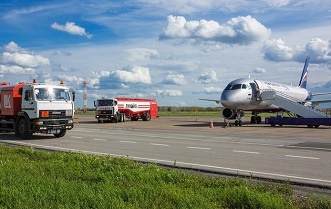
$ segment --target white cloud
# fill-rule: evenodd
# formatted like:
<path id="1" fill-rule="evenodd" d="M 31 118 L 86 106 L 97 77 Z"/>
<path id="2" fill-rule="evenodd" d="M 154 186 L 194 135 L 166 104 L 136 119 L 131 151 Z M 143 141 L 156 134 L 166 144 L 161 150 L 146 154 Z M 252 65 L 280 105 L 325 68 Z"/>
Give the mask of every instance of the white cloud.
<path id="1" fill-rule="evenodd" d="M 31 75 L 35 73 L 35 70 L 31 68 L 25 68 L 18 66 L 12 66 L 0 65 L 0 74 L 31 74 Z"/>
<path id="2" fill-rule="evenodd" d="M 55 51 L 51 54 L 56 56 L 58 55 L 69 56 L 73 55 L 69 52 L 63 51 Z"/>
<path id="3" fill-rule="evenodd" d="M 40 55 L 25 54 L 17 52 L 12 53 L 6 52 L 4 52 L 2 56 L 1 61 L 3 63 L 21 66 L 24 67 L 30 67 L 30 68 L 42 66 L 49 65 L 50 63 L 48 58 L 45 58 Z"/>
<path id="4" fill-rule="evenodd" d="M 305 45 L 304 50 L 305 48 L 305 53 L 312 57 L 314 61 L 318 63 L 329 62 L 331 61 L 331 39 L 327 40 L 324 40 L 317 38 L 310 40 L 310 42 Z"/>
<path id="5" fill-rule="evenodd" d="M 100 87 L 103 88 L 127 88 L 132 84 L 150 84 L 152 83 L 151 78 L 149 71 L 149 69 L 144 67 L 138 66 L 134 66 L 133 68 L 126 70 L 116 70 L 108 73 L 104 72 L 102 73 L 105 75 L 100 77 Z"/>
<path id="6" fill-rule="evenodd" d="M 128 49 L 127 52 L 128 53 L 127 60 L 132 61 L 142 61 L 147 60 L 151 58 L 159 56 L 159 54 L 158 50 L 154 49 L 144 48 L 131 48 L 133 49 Z"/>
<path id="7" fill-rule="evenodd" d="M 204 73 L 200 75 L 199 76 L 197 82 L 199 83 L 208 84 L 216 82 L 218 82 L 218 80 L 217 75 L 215 71 L 211 70 L 211 71 Z"/>
<path id="8" fill-rule="evenodd" d="M 290 0 L 263 0 L 263 2 L 264 2 L 268 5 L 272 7 L 282 7 L 287 5 L 292 1 Z"/>
<path id="9" fill-rule="evenodd" d="M 279 62 L 282 61 L 297 61 L 302 62 L 305 56 L 311 56 L 310 62 L 313 63 L 326 64 L 331 62 L 331 39 L 327 40 L 323 40 L 319 38 L 314 38 L 309 41 L 305 46 L 297 46 L 299 45 L 293 47 L 287 46 L 285 42 L 281 39 L 274 39 L 266 41 L 262 50 L 264 56 L 267 60 Z"/>
<path id="10" fill-rule="evenodd" d="M 186 82 L 185 78 L 183 74 L 170 74 L 166 76 L 161 83 L 164 84 L 181 85 L 185 85 L 186 83 Z"/>
<path id="11" fill-rule="evenodd" d="M 32 68 L 36 68 L 50 65 L 50 63 L 49 59 L 42 56 L 21 48 L 16 43 L 12 42 L 11 42 L 2 48 L 3 52 L 1 57 L 0 58 L 0 64 L 5 64 L 2 66 L 6 66 L 7 69 L 11 69 L 10 71 L 14 72 L 16 70 L 11 70 L 16 68 L 17 72 L 31 72 Z"/>
<path id="12" fill-rule="evenodd" d="M 261 74 L 267 73 L 265 72 L 267 71 L 263 68 L 257 68 L 251 71 L 254 73 Z"/>
<path id="13" fill-rule="evenodd" d="M 63 72 L 71 72 L 78 71 L 78 69 L 71 68 L 63 66 L 59 64 L 53 64 L 52 67 L 52 71 Z"/>
<path id="14" fill-rule="evenodd" d="M 139 2 L 144 3 L 149 6 L 154 6 L 156 11 L 165 10 L 170 11 L 182 14 L 191 14 L 197 12 L 215 10 L 219 12 L 224 12 L 242 10 L 249 8 L 251 9 L 250 12 L 259 8 L 265 9 L 271 7 L 278 7 L 285 6 L 289 4 L 291 0 L 254 0 L 256 1 L 238 0 L 235 1 L 231 0 L 205 0 L 201 1 L 193 0 L 151 0 L 139 0 Z"/>
<path id="15" fill-rule="evenodd" d="M 210 94 L 219 93 L 223 91 L 223 88 L 214 87 L 210 86 L 212 87 L 208 87 L 204 89 L 197 92 L 197 93 L 201 93 Z"/>
<path id="16" fill-rule="evenodd" d="M 263 50 L 265 58 L 272 61 L 287 61 L 292 59 L 293 57 L 293 49 L 288 46 L 286 46 L 285 42 L 281 39 L 274 39 L 270 40 L 267 40 L 264 45 Z"/>
<path id="17" fill-rule="evenodd" d="M 88 38 L 90 38 L 93 36 L 85 31 L 85 28 L 78 26 L 73 22 L 68 22 L 64 25 L 60 25 L 56 22 L 51 25 L 52 28 L 58 30 L 63 31 L 70 34 L 75 35 L 84 36 Z"/>
<path id="18" fill-rule="evenodd" d="M 4 51 L 12 53 L 17 52 L 22 52 L 26 53 L 26 50 L 25 50 L 20 47 L 14 42 L 13 41 L 9 43 L 4 47 Z"/>
<path id="19" fill-rule="evenodd" d="M 181 91 L 179 90 L 158 90 L 160 89 L 156 90 L 155 91 L 153 95 L 164 96 L 169 96 L 176 97 L 181 96 L 183 95 Z"/>
<path id="20" fill-rule="evenodd" d="M 250 44 L 254 42 L 258 42 L 266 40 L 271 34 L 271 30 L 264 26 L 254 18 L 250 16 L 240 16 L 232 19 L 226 23 L 227 24 L 222 25 L 215 21 L 210 20 L 210 21 L 205 20 L 195 21 L 188 21 L 182 16 L 174 16 L 170 15 L 167 19 L 168 23 L 162 34 L 160 35 L 160 39 L 171 39 L 192 40 L 198 42 L 217 42 L 225 44 L 233 44 L 246 45 Z"/>

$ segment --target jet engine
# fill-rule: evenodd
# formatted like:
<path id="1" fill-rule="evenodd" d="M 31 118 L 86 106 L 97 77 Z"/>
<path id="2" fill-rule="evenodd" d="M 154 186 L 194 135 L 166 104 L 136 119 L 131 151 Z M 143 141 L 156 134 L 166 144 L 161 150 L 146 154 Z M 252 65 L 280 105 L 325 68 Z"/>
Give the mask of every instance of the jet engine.
<path id="1" fill-rule="evenodd" d="M 236 119 L 237 117 L 237 111 L 229 108 L 224 108 L 222 111 L 222 116 L 226 119 Z M 243 117 L 244 116 L 244 112 L 242 111 L 240 111 L 240 117 Z"/>

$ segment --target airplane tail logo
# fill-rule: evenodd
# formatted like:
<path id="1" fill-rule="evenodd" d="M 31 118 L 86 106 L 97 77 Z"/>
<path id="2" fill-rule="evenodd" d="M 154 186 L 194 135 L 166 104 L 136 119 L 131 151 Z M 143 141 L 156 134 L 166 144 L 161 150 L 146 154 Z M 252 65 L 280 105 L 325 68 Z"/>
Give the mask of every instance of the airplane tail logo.
<path id="1" fill-rule="evenodd" d="M 311 57 L 307 56 L 304 67 L 302 73 L 299 84 L 299 87 L 304 88 L 306 89 L 307 85 L 308 71 L 309 60 L 310 58 Z"/>

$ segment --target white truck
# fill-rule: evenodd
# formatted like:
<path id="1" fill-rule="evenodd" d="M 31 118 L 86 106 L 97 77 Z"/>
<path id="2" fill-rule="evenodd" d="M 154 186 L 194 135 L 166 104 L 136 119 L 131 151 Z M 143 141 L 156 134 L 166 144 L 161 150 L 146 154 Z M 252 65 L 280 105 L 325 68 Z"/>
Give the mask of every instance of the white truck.
<path id="1" fill-rule="evenodd" d="M 58 84 L 48 84 L 36 83 L 35 81 L 31 83 L 21 83 L 11 86 L 9 82 L 0 82 L 0 131 L 9 132 L 14 132 L 19 137 L 25 139 L 31 138 L 34 133 L 52 134 L 56 137 L 63 137 L 66 133 L 66 131 L 73 128 L 74 104 L 75 93 L 70 94 L 68 87 L 61 82 Z"/>

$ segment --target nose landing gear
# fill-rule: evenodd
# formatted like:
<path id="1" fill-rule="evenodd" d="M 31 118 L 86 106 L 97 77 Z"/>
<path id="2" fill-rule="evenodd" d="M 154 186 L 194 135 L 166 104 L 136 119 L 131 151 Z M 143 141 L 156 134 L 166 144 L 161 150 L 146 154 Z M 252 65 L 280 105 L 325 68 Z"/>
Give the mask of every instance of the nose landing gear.
<path id="1" fill-rule="evenodd" d="M 235 126 L 242 126 L 242 122 L 241 118 L 244 116 L 244 112 L 241 110 L 237 110 L 237 112 L 236 110 L 237 114 L 235 122 Z"/>

